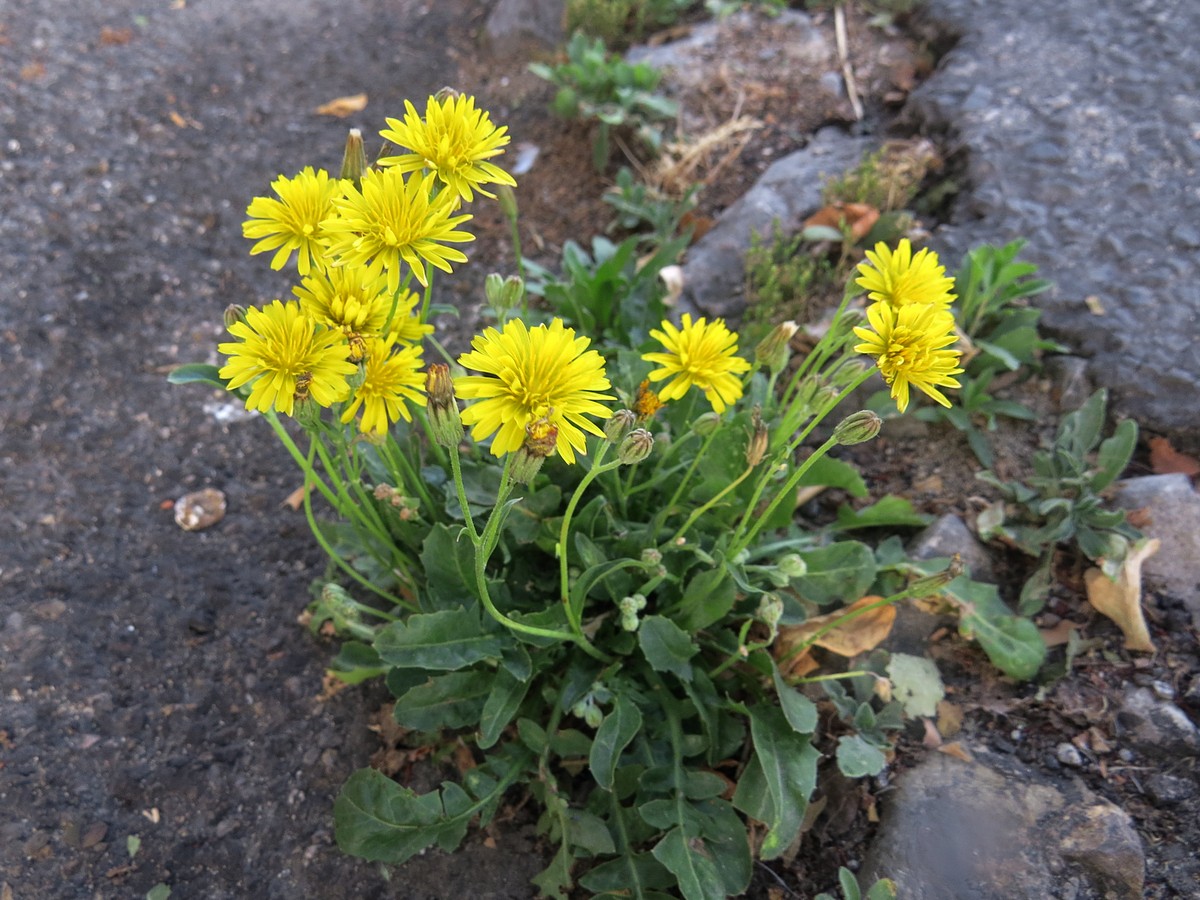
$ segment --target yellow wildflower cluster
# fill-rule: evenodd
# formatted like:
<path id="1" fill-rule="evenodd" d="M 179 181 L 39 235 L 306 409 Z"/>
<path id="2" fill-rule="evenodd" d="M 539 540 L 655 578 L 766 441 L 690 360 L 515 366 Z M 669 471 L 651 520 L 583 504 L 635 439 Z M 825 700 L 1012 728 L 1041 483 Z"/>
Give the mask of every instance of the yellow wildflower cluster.
<path id="1" fill-rule="evenodd" d="M 868 261 L 859 265 L 860 276 L 855 283 L 865 289 L 872 303 L 867 310 L 868 327 L 855 327 L 854 332 L 862 341 L 854 350 L 873 357 L 900 411 L 905 412 L 910 400 L 910 387 L 915 387 L 943 406 L 950 407 L 950 402 L 937 388 L 961 386 L 954 376 L 964 371 L 959 365 L 961 352 L 951 346 L 958 340 L 950 307 L 955 298 L 953 292 L 954 278 L 946 276 L 935 252 L 923 249 L 914 255 L 908 239 L 902 239 L 894 252 L 882 242 L 866 254 Z"/>
<path id="2" fill-rule="evenodd" d="M 409 102 L 404 122 L 392 119 L 381 135 L 411 153 L 380 159 L 381 168 L 345 171 L 342 178 L 307 166 L 291 178 L 281 175 L 272 183 L 273 197 L 257 197 L 249 204 L 242 234 L 254 242 L 250 254 L 272 252 L 271 267 L 278 271 L 295 259 L 300 282 L 292 291 L 296 300 L 278 300 L 236 316 L 228 331 L 236 339 L 218 346 L 230 358 L 220 372 L 231 390 L 250 385 L 247 408 L 293 415 L 297 401 L 310 400 L 323 408 L 343 402 L 342 422 L 358 420 L 361 432 L 382 436 L 397 419 L 411 420 L 408 403 L 424 406 L 421 341 L 434 330 L 416 309 L 421 298 L 408 287 L 413 279 L 428 288 L 431 266 L 450 273 L 452 263 L 466 262 L 466 255 L 449 245 L 474 241 L 474 235 L 457 228 L 472 218 L 461 207 L 487 184 L 516 185 L 511 176 L 490 161 L 510 142 L 506 128 L 495 128 L 486 112 L 475 108 L 473 97 L 430 97 L 423 120 Z"/>

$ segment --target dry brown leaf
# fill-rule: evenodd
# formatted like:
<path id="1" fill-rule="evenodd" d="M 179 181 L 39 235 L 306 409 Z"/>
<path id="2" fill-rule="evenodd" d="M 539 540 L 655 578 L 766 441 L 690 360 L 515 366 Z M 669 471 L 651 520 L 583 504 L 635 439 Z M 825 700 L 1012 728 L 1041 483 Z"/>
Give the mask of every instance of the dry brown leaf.
<path id="1" fill-rule="evenodd" d="M 1090 568 L 1085 573 L 1085 582 L 1089 602 L 1100 612 L 1115 622 L 1125 636 L 1125 649 L 1140 651 L 1152 651 L 1156 648 L 1150 638 L 1141 605 L 1141 569 L 1143 562 L 1155 553 L 1160 547 L 1159 539 L 1149 539 L 1134 546 L 1126 558 L 1116 580 L 1112 580 L 1097 568 Z"/>
<path id="2" fill-rule="evenodd" d="M 896 617 L 895 606 L 888 604 L 861 614 L 821 635 L 814 644 L 841 656 L 852 657 L 872 649 L 885 639 L 890 632 Z M 795 647 L 809 640 L 812 636 L 843 616 L 882 600 L 877 596 L 866 596 L 845 608 L 809 620 L 798 626 L 787 626 L 780 628 L 776 646 L 776 658 L 782 658 Z M 809 668 L 800 672 L 801 662 L 809 656 L 806 651 L 785 665 L 789 675 L 802 676 L 818 666 L 809 659 L 806 664 Z"/>
<path id="3" fill-rule="evenodd" d="M 100 31 L 99 42 L 101 46 L 117 46 L 127 44 L 132 40 L 133 32 L 131 28 L 114 28 L 107 26 L 103 26 Z"/>
<path id="4" fill-rule="evenodd" d="M 962 729 L 963 713 L 962 707 L 948 700 L 943 699 L 937 705 L 937 730 L 942 737 L 951 737 Z"/>
<path id="5" fill-rule="evenodd" d="M 294 510 L 299 510 L 303 503 L 307 489 L 307 485 L 303 485 L 290 493 L 284 500 L 281 505 L 287 506 Z"/>
<path id="6" fill-rule="evenodd" d="M 973 756 L 964 748 L 960 742 L 950 742 L 938 747 L 938 751 L 968 763 L 974 761 Z"/>
<path id="7" fill-rule="evenodd" d="M 328 115 L 343 118 L 364 109 L 368 101 L 367 93 L 360 93 L 336 98 L 316 108 L 314 112 L 319 115 Z"/>
<path id="8" fill-rule="evenodd" d="M 787 677 L 796 678 L 802 678 L 820 668 L 820 664 L 813 657 L 809 648 L 792 659 L 780 665 L 781 673 Z"/>
<path id="9" fill-rule="evenodd" d="M 1063 618 L 1057 625 L 1050 628 L 1040 629 L 1040 636 L 1047 647 L 1053 647 L 1065 645 L 1070 639 L 1071 632 L 1080 628 L 1079 624 Z"/>
<path id="10" fill-rule="evenodd" d="M 1200 462 L 1193 457 L 1175 450 L 1169 439 L 1162 437 L 1153 437 L 1149 439 L 1151 467 L 1156 474 L 1183 474 L 1193 478 L 1200 474 Z"/>
<path id="11" fill-rule="evenodd" d="M 942 737 L 933 721 L 927 718 L 922 718 L 922 722 L 924 729 L 923 742 L 923 746 L 929 749 L 939 748 L 943 743 Z"/>
<path id="12" fill-rule="evenodd" d="M 187 120 L 177 112 L 173 110 L 168 112 L 168 116 L 176 127 L 183 128 L 187 127 Z"/>
<path id="13" fill-rule="evenodd" d="M 804 222 L 803 227 L 820 226 L 829 227 L 840 231 L 845 225 L 856 243 L 868 234 L 880 217 L 880 211 L 873 206 L 863 203 L 836 203 L 820 209 Z"/>
<path id="14" fill-rule="evenodd" d="M 1092 315 L 1103 316 L 1107 314 L 1104 305 L 1098 296 L 1094 295 L 1090 295 L 1084 298 L 1084 304 Z"/>

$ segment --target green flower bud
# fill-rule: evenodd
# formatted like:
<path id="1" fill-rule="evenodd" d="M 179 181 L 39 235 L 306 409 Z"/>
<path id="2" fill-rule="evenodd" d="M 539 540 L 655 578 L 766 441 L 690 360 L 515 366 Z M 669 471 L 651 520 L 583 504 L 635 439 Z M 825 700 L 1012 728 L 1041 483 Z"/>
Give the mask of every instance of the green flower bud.
<path id="1" fill-rule="evenodd" d="M 647 606 L 647 599 L 641 594 L 636 594 L 622 598 L 617 605 L 620 612 L 620 624 L 624 631 L 636 631 L 639 625 L 639 619 L 638 614 Z"/>
<path id="2" fill-rule="evenodd" d="M 640 462 L 649 456 L 654 446 L 654 439 L 649 431 L 640 428 L 632 431 L 623 439 L 618 449 L 618 458 L 622 464 L 628 465 Z"/>
<path id="3" fill-rule="evenodd" d="M 793 321 L 786 321 L 776 326 L 755 348 L 755 361 L 761 367 L 765 368 L 773 375 L 778 375 L 786 367 L 791 355 L 790 342 L 799 329 L 797 323 Z"/>
<path id="4" fill-rule="evenodd" d="M 793 553 L 789 553 L 780 558 L 777 564 L 778 569 L 790 579 L 793 578 L 804 577 L 807 573 L 807 566 L 805 561 L 799 554 Z"/>
<path id="5" fill-rule="evenodd" d="M 509 221 L 515 223 L 518 217 L 518 206 L 514 191 L 511 186 L 502 184 L 493 188 L 502 211 Z"/>
<path id="6" fill-rule="evenodd" d="M 462 441 L 464 432 L 451 378 L 448 365 L 443 363 L 431 363 L 428 368 L 425 388 L 427 397 L 427 412 L 433 437 L 438 444 L 445 447 L 455 447 Z"/>
<path id="7" fill-rule="evenodd" d="M 525 289 L 523 280 L 516 276 L 510 276 L 506 279 L 495 273 L 490 273 L 485 280 L 485 294 L 488 302 L 499 318 L 503 318 L 506 313 L 520 304 L 524 295 Z"/>
<path id="8" fill-rule="evenodd" d="M 776 634 L 777 628 L 784 611 L 784 605 L 782 600 L 778 595 L 769 592 L 762 595 L 756 615 L 770 630 L 772 637 Z"/>
<path id="9" fill-rule="evenodd" d="M 237 304 L 229 304 L 224 311 L 223 316 L 223 321 L 227 330 L 235 324 L 246 320 L 247 311 L 245 307 Z"/>
<path id="10" fill-rule="evenodd" d="M 696 419 L 692 426 L 692 430 L 701 436 L 707 436 L 713 432 L 719 425 L 721 420 L 719 415 L 714 412 L 706 412 Z"/>
<path id="11" fill-rule="evenodd" d="M 608 440 L 615 443 L 621 441 L 633 429 L 637 422 L 637 414 L 629 409 L 620 409 L 604 425 L 604 434 Z"/>
<path id="12" fill-rule="evenodd" d="M 660 551 L 655 548 L 646 548 L 641 553 L 640 557 L 642 562 L 652 565 L 656 565 L 661 563 L 662 555 Z"/>
<path id="13" fill-rule="evenodd" d="M 347 137 L 340 174 L 340 178 L 351 180 L 357 188 L 367 168 L 367 164 L 362 135 L 360 129 L 350 129 Z"/>
<path id="14" fill-rule="evenodd" d="M 851 445 L 861 443 L 872 439 L 877 436 L 882 425 L 882 419 L 873 412 L 866 410 L 861 410 L 843 419 L 836 427 L 833 433 L 833 437 L 840 445 Z"/>

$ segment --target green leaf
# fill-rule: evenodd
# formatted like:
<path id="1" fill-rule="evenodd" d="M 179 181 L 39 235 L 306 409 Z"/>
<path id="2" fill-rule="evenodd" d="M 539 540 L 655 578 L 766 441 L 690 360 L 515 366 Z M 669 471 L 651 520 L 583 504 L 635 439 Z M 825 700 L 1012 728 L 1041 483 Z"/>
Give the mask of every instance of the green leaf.
<path id="1" fill-rule="evenodd" d="M 965 636 L 972 637 L 979 643 L 994 665 L 1011 677 L 1023 680 L 1031 679 L 1040 668 L 1046 656 L 1046 647 L 1033 621 L 1013 616 L 1000 598 L 996 585 L 972 582 L 961 575 L 945 587 L 945 596 L 955 602 L 960 614 L 960 630 Z"/>
<path id="2" fill-rule="evenodd" d="M 849 735 L 840 737 L 836 754 L 838 766 L 841 772 L 848 777 L 857 778 L 876 775 L 883 770 L 887 760 L 882 752 L 858 735 Z"/>
<path id="3" fill-rule="evenodd" d="M 474 547 L 469 539 L 459 540 L 460 528 L 438 523 L 431 528 L 422 545 L 421 560 L 428 589 L 422 593 L 422 603 L 437 609 L 458 607 L 477 597 L 474 572 Z"/>
<path id="4" fill-rule="evenodd" d="M 615 699 L 612 711 L 604 718 L 596 732 L 589 754 L 589 767 L 598 785 L 605 790 L 612 791 L 614 775 L 621 754 L 642 728 L 642 715 L 636 704 L 619 693 Z"/>
<path id="5" fill-rule="evenodd" d="M 351 774 L 334 804 L 335 837 L 338 845 L 344 852 L 369 860 L 398 865 L 436 843 L 453 847 L 460 841 L 475 811 L 453 816 L 447 814 L 440 790 L 420 795 L 372 769 L 363 769 Z"/>
<path id="6" fill-rule="evenodd" d="M 341 647 L 338 654 L 330 663 L 330 673 L 343 682 L 349 684 L 357 684 L 370 679 L 386 675 L 390 667 L 384 665 L 373 647 L 358 641 L 346 641 Z"/>
<path id="7" fill-rule="evenodd" d="M 441 728 L 455 728 L 473 726 L 479 722 L 486 697 L 490 694 L 492 675 L 479 671 L 449 673 L 434 677 L 402 694 L 397 700 L 394 709 L 394 717 L 399 724 L 417 731 L 431 731 Z"/>
<path id="8" fill-rule="evenodd" d="M 681 893 L 686 900 L 725 900 L 726 895 L 720 874 L 709 856 L 694 849 L 680 827 L 671 829 L 652 849 L 653 856 L 675 875 Z"/>
<path id="9" fill-rule="evenodd" d="M 826 454 L 812 463 L 798 482 L 798 486 L 823 486 L 844 490 L 854 497 L 865 497 L 869 493 L 866 485 L 857 468 L 851 464 Z"/>
<path id="10" fill-rule="evenodd" d="M 531 685 L 530 681 L 523 682 L 514 676 L 507 670 L 502 668 L 495 673 L 492 689 L 481 711 L 478 745 L 481 749 L 487 749 L 493 746 L 516 714 Z"/>
<path id="11" fill-rule="evenodd" d="M 219 376 L 219 367 L 208 364 L 185 364 L 175 368 L 168 373 L 167 382 L 174 385 L 205 384 L 223 390 L 228 390 L 228 382 Z"/>
<path id="12" fill-rule="evenodd" d="M 1134 420 L 1126 419 L 1118 425 L 1113 435 L 1101 443 L 1097 457 L 1098 470 L 1091 476 L 1090 483 L 1091 489 L 1098 492 L 1109 486 L 1124 470 L 1131 458 L 1138 438 L 1138 426 Z"/>
<path id="13" fill-rule="evenodd" d="M 655 889 L 670 887 L 673 881 L 671 874 L 650 853 L 635 853 L 611 860 L 594 867 L 579 879 L 580 886 L 589 891 L 598 894 L 605 892 L 622 892 L 622 897 L 649 898 Z"/>
<path id="14" fill-rule="evenodd" d="M 404 620 L 388 623 L 376 636 L 374 646 L 382 660 L 390 665 L 448 671 L 463 669 L 486 659 L 499 659 L 506 642 L 499 633 L 483 633 L 479 610 L 459 608 L 411 615 Z"/>
<path id="15" fill-rule="evenodd" d="M 615 853 L 616 849 L 611 833 L 601 818 L 583 810 L 571 808 L 567 810 L 569 825 L 569 842 L 571 846 L 581 848 L 594 856 Z"/>
<path id="16" fill-rule="evenodd" d="M 866 900 L 896 900 L 897 896 L 897 886 L 893 880 L 886 878 L 881 878 L 867 891 Z"/>
<path id="17" fill-rule="evenodd" d="M 573 885 L 571 870 L 573 859 L 568 842 L 564 841 L 560 846 L 549 866 L 535 877 L 531 881 L 543 894 L 556 900 L 567 900 L 569 890 Z"/>
<path id="18" fill-rule="evenodd" d="M 147 900 L 168 900 L 173 890 L 166 883 L 158 883 L 149 890 L 145 896 Z"/>
<path id="19" fill-rule="evenodd" d="M 688 632 L 697 632 L 721 620 L 733 607 L 736 597 L 736 586 L 727 569 L 723 565 L 719 568 L 702 570 L 689 581 L 684 591 L 680 611 L 676 617 L 679 625 Z"/>
<path id="20" fill-rule="evenodd" d="M 861 892 L 857 880 L 852 872 L 848 869 L 844 867 L 840 867 L 838 873 L 839 884 L 842 890 L 844 900 L 861 900 Z"/>
<path id="21" fill-rule="evenodd" d="M 922 527 L 932 521 L 933 517 L 927 514 L 918 513 L 907 498 L 889 495 L 866 507 L 856 511 L 846 504 L 840 505 L 837 512 L 837 519 L 833 527 L 836 531 L 868 527 Z"/>
<path id="22" fill-rule="evenodd" d="M 800 554 L 807 565 L 807 574 L 794 580 L 797 589 L 804 598 L 821 605 L 858 600 L 865 595 L 876 575 L 876 567 L 873 553 L 867 545 L 854 541 L 843 541 L 813 550 L 805 551 Z"/>
<path id="23" fill-rule="evenodd" d="M 807 809 L 809 799 L 816 785 L 816 765 L 819 755 L 807 737 L 796 733 L 779 709 L 755 707 L 750 710 L 751 732 L 755 754 L 759 762 L 771 802 L 772 815 L 766 822 L 770 829 L 762 842 L 761 855 L 762 859 L 774 859 L 783 854 L 798 835 Z"/>
<path id="24" fill-rule="evenodd" d="M 929 659 L 902 653 L 893 653 L 886 669 L 892 684 L 893 697 L 903 705 L 906 714 L 911 717 L 934 717 L 937 712 L 937 705 L 945 697 L 945 689 L 936 664 Z"/>
<path id="25" fill-rule="evenodd" d="M 699 648 L 692 640 L 690 636 L 672 621 L 662 616 L 654 615 L 643 618 L 638 631 L 638 641 L 645 658 L 656 671 L 672 673 L 684 681 L 690 680 L 692 676 L 691 657 L 699 652 Z"/>
<path id="26" fill-rule="evenodd" d="M 780 702 L 780 707 L 788 723 L 799 734 L 812 734 L 816 729 L 818 722 L 818 712 L 815 703 L 784 681 L 776 666 L 772 665 L 772 672 L 775 690 Z"/>

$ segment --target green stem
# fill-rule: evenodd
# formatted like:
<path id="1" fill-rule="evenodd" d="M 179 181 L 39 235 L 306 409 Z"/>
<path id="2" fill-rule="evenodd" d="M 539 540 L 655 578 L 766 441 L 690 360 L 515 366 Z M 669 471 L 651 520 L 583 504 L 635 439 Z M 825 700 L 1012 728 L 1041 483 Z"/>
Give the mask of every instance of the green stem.
<path id="1" fill-rule="evenodd" d="M 336 494 L 330 489 L 315 471 L 311 463 L 299 449 L 280 421 L 276 412 L 272 409 L 267 411 L 264 415 L 280 440 L 304 474 L 306 492 L 309 482 L 318 489 L 330 504 L 336 508 L 338 503 Z"/>
<path id="2" fill-rule="evenodd" d="M 724 497 L 739 486 L 754 470 L 755 466 L 749 466 L 740 475 L 704 504 L 694 510 L 672 538 L 670 543 L 678 544 L 685 534 L 696 521 Z"/>
<path id="3" fill-rule="evenodd" d="M 604 439 L 600 444 L 591 467 L 577 486 L 569 501 L 561 522 L 558 543 L 556 548 L 560 565 L 560 596 L 572 631 L 579 637 L 583 637 L 582 628 L 582 601 L 578 611 L 573 610 L 569 593 L 569 576 L 568 572 L 569 552 L 568 538 L 571 521 L 582 495 L 591 482 L 603 472 L 620 466 L 620 461 L 603 466 L 603 461 L 612 443 Z"/>
<path id="4" fill-rule="evenodd" d="M 763 528 L 774 512 L 787 496 L 794 498 L 796 489 L 803 476 L 813 464 L 839 442 L 831 437 L 798 466 L 760 516 L 756 514 L 754 506 L 748 507 L 742 520 L 739 524 L 738 533 L 749 526 L 739 539 L 736 534 L 729 551 L 729 556 L 734 557 L 749 545 Z"/>
<path id="5" fill-rule="evenodd" d="M 732 665 L 747 658 L 741 651 L 745 647 L 747 655 L 751 648 L 745 646 L 745 640 L 755 619 L 747 619 L 743 624 L 739 632 L 737 646 L 733 653 L 728 654 L 727 658 L 709 673 L 709 677 L 714 680 Z"/>
<path id="6" fill-rule="evenodd" d="M 669 515 L 681 498 L 687 485 L 703 457 L 717 434 L 721 429 L 717 426 L 708 434 L 683 477 L 678 484 L 664 510 Z"/>

